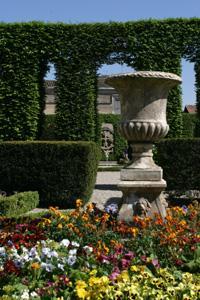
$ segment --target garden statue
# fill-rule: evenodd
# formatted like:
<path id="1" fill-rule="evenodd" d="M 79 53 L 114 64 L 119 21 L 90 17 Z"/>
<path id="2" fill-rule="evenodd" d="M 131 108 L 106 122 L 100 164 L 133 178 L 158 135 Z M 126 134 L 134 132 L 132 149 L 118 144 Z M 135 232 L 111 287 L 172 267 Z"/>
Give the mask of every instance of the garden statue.
<path id="1" fill-rule="evenodd" d="M 181 78 L 175 74 L 162 72 L 145 71 L 109 76 L 105 82 L 116 89 L 120 96 L 121 108 L 121 121 L 119 125 L 119 129 L 122 135 L 129 143 L 133 152 L 132 162 L 126 167 L 121 170 L 120 177 L 120 182 L 117 187 L 122 191 L 123 195 L 122 205 L 119 211 L 119 219 L 131 221 L 134 215 L 146 216 L 150 216 L 154 213 L 158 213 L 164 218 L 166 214 L 166 203 L 161 192 L 166 188 L 166 183 L 163 179 L 162 168 L 155 164 L 152 153 L 153 143 L 166 136 L 169 129 L 166 119 L 166 109 L 169 90 L 181 82 Z"/>

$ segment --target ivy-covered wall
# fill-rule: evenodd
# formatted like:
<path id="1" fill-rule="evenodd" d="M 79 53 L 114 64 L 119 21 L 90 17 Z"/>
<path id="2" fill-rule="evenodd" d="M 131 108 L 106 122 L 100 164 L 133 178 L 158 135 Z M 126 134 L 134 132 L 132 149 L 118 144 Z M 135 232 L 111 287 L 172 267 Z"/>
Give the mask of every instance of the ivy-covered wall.
<path id="1" fill-rule="evenodd" d="M 80 24 L 76 25 L 59 23 L 55 24 L 34 22 L 30 23 L 0 24 L 0 140 L 15 140 L 38 139 L 43 122 L 44 96 L 44 76 L 49 62 L 54 64 L 56 69 L 57 90 L 56 129 L 59 139 L 72 140 L 92 140 L 97 141 L 99 134 L 98 116 L 96 107 L 97 85 L 97 75 L 99 67 L 103 64 L 125 63 L 137 70 L 151 70 L 172 72 L 181 75 L 181 57 L 195 63 L 195 69 L 199 74 L 200 54 L 200 19 L 181 19 L 149 20 L 121 23 L 106 23 Z M 181 100 L 181 92 L 180 87 L 172 90 L 169 97 L 167 112 L 167 116 L 170 127 L 169 137 L 180 137 L 182 133 Z M 197 103 L 200 103 L 199 83 L 200 79 L 197 74 L 196 79 Z"/>

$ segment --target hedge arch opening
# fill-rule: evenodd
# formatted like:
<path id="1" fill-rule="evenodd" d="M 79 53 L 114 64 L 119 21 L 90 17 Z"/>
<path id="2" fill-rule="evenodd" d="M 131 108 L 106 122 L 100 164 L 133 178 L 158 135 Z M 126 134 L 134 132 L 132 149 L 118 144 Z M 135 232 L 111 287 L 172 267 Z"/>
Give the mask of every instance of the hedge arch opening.
<path id="1" fill-rule="evenodd" d="M 55 114 L 56 108 L 56 68 L 55 64 L 49 62 L 47 65 L 47 71 L 44 78 L 45 94 L 45 107 L 44 111 L 45 115 L 50 115 Z"/>
<path id="2" fill-rule="evenodd" d="M 181 62 L 182 62 L 182 75 L 181 73 L 182 81 L 182 108 L 184 111 L 185 107 L 186 106 L 195 106 L 196 102 L 195 80 L 195 66 L 193 62 L 190 62 L 190 61 L 183 58 Z M 194 107 L 190 108 L 193 109 L 194 109 Z"/>

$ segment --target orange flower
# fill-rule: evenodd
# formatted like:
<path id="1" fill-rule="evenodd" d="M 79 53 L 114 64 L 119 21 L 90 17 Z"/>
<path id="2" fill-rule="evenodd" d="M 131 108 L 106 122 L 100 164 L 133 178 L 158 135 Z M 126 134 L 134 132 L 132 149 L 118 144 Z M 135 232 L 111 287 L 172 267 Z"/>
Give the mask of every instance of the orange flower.
<path id="1" fill-rule="evenodd" d="M 139 228 L 133 227 L 129 229 L 130 233 L 135 237 L 137 234 L 139 230 L 137 229 Z"/>
<path id="2" fill-rule="evenodd" d="M 75 226 L 71 223 L 70 223 L 66 225 L 67 227 L 73 229 L 74 227 Z"/>
<path id="3" fill-rule="evenodd" d="M 87 213 L 84 213 L 82 216 L 82 220 L 84 221 L 88 221 L 89 217 Z"/>
<path id="4" fill-rule="evenodd" d="M 83 201 L 81 199 L 77 199 L 76 202 L 76 207 L 79 208 L 83 206 Z"/>
<path id="5" fill-rule="evenodd" d="M 94 208 L 94 204 L 93 203 L 89 203 L 86 208 L 87 211 L 89 212 L 93 212 Z"/>
<path id="6" fill-rule="evenodd" d="M 101 218 L 102 223 L 104 223 L 109 220 L 110 216 L 110 215 L 106 213 L 105 212 Z"/>

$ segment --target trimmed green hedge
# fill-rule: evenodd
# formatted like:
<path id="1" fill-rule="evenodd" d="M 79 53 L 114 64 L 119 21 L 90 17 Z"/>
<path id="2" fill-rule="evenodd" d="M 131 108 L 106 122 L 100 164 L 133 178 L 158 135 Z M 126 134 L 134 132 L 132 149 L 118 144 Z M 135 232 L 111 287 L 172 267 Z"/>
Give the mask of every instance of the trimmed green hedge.
<path id="1" fill-rule="evenodd" d="M 86 202 L 91 195 L 95 182 L 99 157 L 99 149 L 94 142 L 40 142 L 0 142 L 0 175 L 1 189 L 9 193 L 16 191 L 25 191 L 34 190 L 39 192 L 40 198 L 40 206 L 47 207 L 50 205 L 54 205 L 65 208 L 69 208 L 74 207 L 76 198 L 81 198 Z"/>
<path id="2" fill-rule="evenodd" d="M 22 23 L 0 24 L 0 73 L 1 77 L 0 86 L 0 140 L 33 140 L 39 137 L 43 122 L 44 96 L 44 76 L 47 69 L 48 63 L 53 63 L 56 69 L 57 91 L 57 100 L 56 119 L 58 139 L 73 140 L 86 140 L 97 141 L 99 136 L 98 119 L 96 102 L 97 90 L 97 79 L 98 69 L 104 64 L 124 63 L 136 70 L 148 70 L 172 72 L 181 75 L 181 57 L 195 64 L 197 100 L 198 109 L 200 109 L 200 75 L 200 62 L 199 58 L 200 46 L 200 19 L 196 18 L 186 19 L 179 19 L 151 20 L 144 20 L 132 22 L 121 23 L 67 24 L 59 23 L 55 24 L 38 22 Z M 170 92 L 167 110 L 167 117 L 170 128 L 169 137 L 180 137 L 182 132 L 181 97 L 181 90 L 179 86 Z"/>
<path id="3" fill-rule="evenodd" d="M 187 113 L 182 113 L 183 121 L 183 128 L 182 137 L 187 138 L 199 137 L 200 135 L 198 132 L 198 124 L 199 120 L 198 115 L 194 113 L 195 114 Z"/>
<path id="4" fill-rule="evenodd" d="M 39 203 L 39 196 L 38 192 L 34 192 L 28 191 L 30 192 L 23 192 L 14 194 L 10 196 L 0 196 L 0 215 L 3 216 L 12 217 L 16 217 L 33 209 L 37 207 Z"/>
<path id="5" fill-rule="evenodd" d="M 190 190 L 200 190 L 200 139 L 167 139 L 163 140 L 156 144 L 157 148 L 156 155 L 156 161 L 163 169 L 163 177 L 167 182 L 167 190 L 179 190 L 183 191 Z"/>

